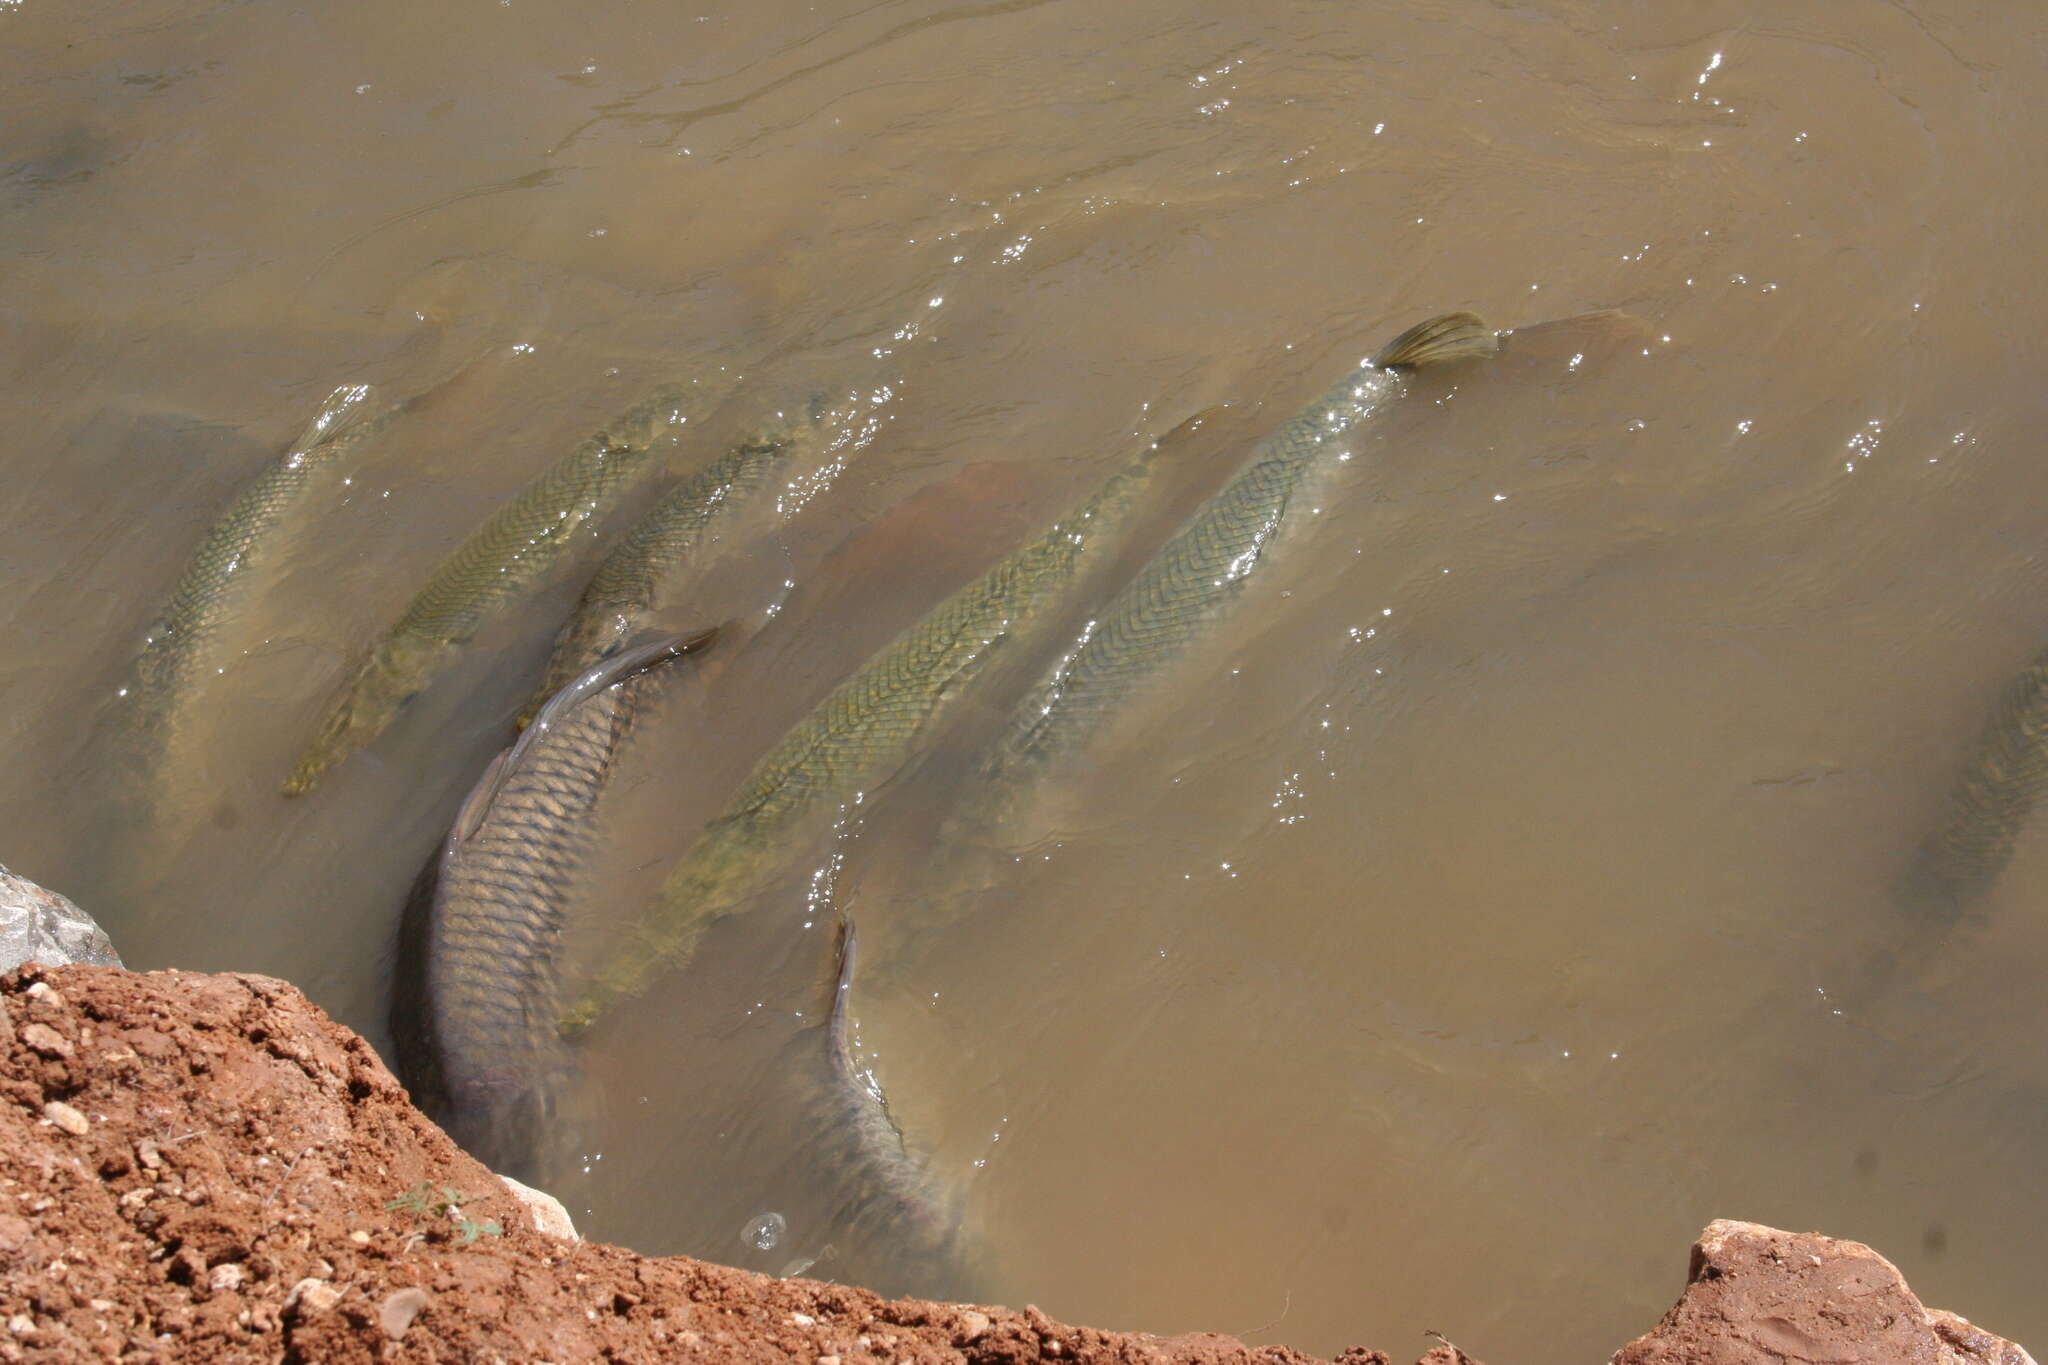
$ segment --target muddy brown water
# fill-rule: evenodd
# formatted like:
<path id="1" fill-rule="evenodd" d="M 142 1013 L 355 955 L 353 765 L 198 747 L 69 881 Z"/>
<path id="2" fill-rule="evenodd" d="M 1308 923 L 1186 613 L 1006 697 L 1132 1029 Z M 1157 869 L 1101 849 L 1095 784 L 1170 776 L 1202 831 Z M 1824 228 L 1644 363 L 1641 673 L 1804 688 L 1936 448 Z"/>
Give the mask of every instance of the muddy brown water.
<path id="1" fill-rule="evenodd" d="M 1139 434 L 1228 400 L 1189 456 L 1188 490 L 1402 325 L 1459 306 L 1511 328 L 1613 307 L 1639 318 L 1534 333 L 1493 367 L 1425 383 L 1364 438 L 1226 625 L 985 850 L 947 861 L 934 841 L 1001 712 L 968 706 L 914 767 L 793 856 L 785 881 L 593 1048 L 556 1185 L 589 1233 L 641 1247 L 834 1274 L 829 1194 L 789 1121 L 819 1048 L 833 897 L 862 924 L 862 1056 L 989 1250 L 975 1292 L 1121 1328 L 1218 1329 L 1325 1351 L 1443 1331 L 1477 1354 L 1541 1364 L 1599 1354 L 1655 1318 L 1679 1286 L 1684 1241 L 1712 1215 L 1823 1229 L 1884 1248 L 1924 1296 L 2025 1342 L 2048 1340 L 2038 1229 L 2048 1213 L 2048 1054 L 2039 1028 L 2048 958 L 2048 833 L 2037 827 L 1963 932 L 1916 932 L 1889 894 L 1993 698 L 2047 637 L 2040 251 L 2046 17 L 2030 6 L 1912 3 L 1078 5 L 1047 0 L 698 9 L 533 2 L 278 7 L 0 0 L 0 428 L 8 434 L 0 529 L 0 820 L 8 863 L 93 907 L 133 965 L 272 971 L 382 1041 L 392 928 L 410 880 L 518 705 L 578 585 L 569 571 L 504 615 L 382 741 L 294 803 L 276 787 L 344 667 L 452 544 L 528 475 L 671 373 L 728 360 L 749 377 L 692 448 L 713 449 L 786 394 L 827 389 L 849 415 L 845 442 L 677 608 L 678 626 L 740 620 L 740 641 L 670 688 L 624 758 L 579 910 L 585 951 L 643 899 L 764 746 L 873 647 L 1099 478 Z M 120 670 L 210 520 L 340 382 L 429 397 L 314 500 L 186 713 L 144 833 L 103 745 Z M 790 1225 L 773 1253 L 747 1253 L 741 1227 L 771 1209 Z"/>

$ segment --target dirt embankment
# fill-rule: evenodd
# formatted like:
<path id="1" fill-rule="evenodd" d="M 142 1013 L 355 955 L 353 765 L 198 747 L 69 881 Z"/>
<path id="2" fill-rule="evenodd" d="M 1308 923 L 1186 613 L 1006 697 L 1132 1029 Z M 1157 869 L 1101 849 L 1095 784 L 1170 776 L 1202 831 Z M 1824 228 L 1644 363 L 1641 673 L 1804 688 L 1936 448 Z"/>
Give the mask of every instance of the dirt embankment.
<path id="1" fill-rule="evenodd" d="M 969 1361 L 995 1365 L 1256 1361 L 1289 1365 L 1311 1357 L 1204 1333 L 1168 1338 L 1067 1326 L 1037 1311 L 899 1300 L 805 1280 L 777 1280 L 681 1258 L 655 1258 L 540 1232 L 533 1212 L 419 1113 L 371 1049 L 284 983 L 266 977 L 27 967 L 0 976 L 0 1359 L 219 1361 L 802 1361 L 825 1365 L 902 1365 Z M 1659 1328 L 1616 1355 L 1621 1365 L 1801 1361 L 1924 1362 L 1928 1365 L 2033 1365 L 2025 1352 L 1950 1315 L 1924 1310 L 1890 1264 L 1864 1246 L 1717 1222 L 1695 1250 L 1691 1286 Z M 1425 1356 L 1428 1365 L 1477 1365 L 1448 1344 Z M 1349 1350 L 1340 1365 L 1388 1365 L 1384 1354 Z"/>

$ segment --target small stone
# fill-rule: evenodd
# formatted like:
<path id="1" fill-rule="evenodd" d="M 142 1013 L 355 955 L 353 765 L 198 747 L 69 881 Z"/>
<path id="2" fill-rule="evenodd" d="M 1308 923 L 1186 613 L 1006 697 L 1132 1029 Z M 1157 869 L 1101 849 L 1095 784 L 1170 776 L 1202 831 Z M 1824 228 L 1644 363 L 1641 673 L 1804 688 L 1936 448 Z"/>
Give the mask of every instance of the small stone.
<path id="1" fill-rule="evenodd" d="M 120 1196 L 117 1202 L 123 1207 L 128 1208 L 138 1207 L 152 1197 L 155 1192 L 154 1187 L 144 1186 L 126 1192 Z"/>
<path id="2" fill-rule="evenodd" d="M 794 1311 L 791 1315 L 791 1321 L 794 1325 L 807 1327 L 815 1324 L 816 1319 L 810 1315 Z"/>
<path id="3" fill-rule="evenodd" d="M 975 1310 L 962 1310 L 959 1314 L 959 1328 L 956 1340 L 963 1342 L 974 1342 L 985 1336 L 991 1329 L 993 1323 L 987 1315 Z"/>
<path id="4" fill-rule="evenodd" d="M 152 1139 L 143 1139 L 137 1146 L 137 1157 L 143 1167 L 152 1170 L 159 1169 L 162 1165 L 162 1155 L 157 1145 Z"/>
<path id="5" fill-rule="evenodd" d="M 75 1136 L 85 1136 L 90 1130 L 89 1120 L 79 1110 L 61 1101 L 51 1101 L 44 1106 L 44 1116 L 58 1128 Z"/>
<path id="6" fill-rule="evenodd" d="M 52 1008 L 59 1009 L 63 1008 L 65 1003 L 63 996 L 54 988 L 41 980 L 29 985 L 25 993 L 28 998 L 38 1000 Z"/>
<path id="7" fill-rule="evenodd" d="M 21 1041 L 38 1053 L 46 1057 L 70 1057 L 74 1048 L 62 1035 L 48 1025 L 38 1022 L 25 1025 L 18 1031 Z"/>
<path id="8" fill-rule="evenodd" d="M 816 1365 L 841 1365 L 841 1357 L 836 1354 L 820 1355 L 817 1360 Z"/>
<path id="9" fill-rule="evenodd" d="M 548 1235 L 571 1241 L 581 1240 L 565 1207 L 552 1195 L 525 1185 L 509 1177 L 500 1175 L 499 1179 L 514 1196 L 530 1210 L 536 1230 Z"/>
<path id="10" fill-rule="evenodd" d="M 8 1330 L 16 1336 L 31 1336 L 37 1332 L 36 1324 L 28 1315 L 17 1313 L 8 1320 Z"/>
<path id="11" fill-rule="evenodd" d="M 348 1235 L 348 1240 L 356 1246 L 367 1246 L 371 1239 L 370 1233 L 364 1230 L 353 1230 Z"/>
<path id="12" fill-rule="evenodd" d="M 239 1263 L 228 1262 L 213 1267 L 209 1275 L 209 1288 L 214 1292 L 226 1292 L 239 1289 L 245 1279 L 245 1270 Z"/>
<path id="13" fill-rule="evenodd" d="M 296 1309 L 301 1317 L 328 1312 L 342 1300 L 343 1291 L 319 1279 L 308 1277 L 297 1282 L 288 1294 L 284 1304 L 286 1311 Z"/>
<path id="14" fill-rule="evenodd" d="M 388 1339 L 396 1341 L 403 1337 L 420 1311 L 428 1305 L 430 1297 L 426 1290 L 414 1287 L 399 1290 L 386 1297 L 379 1308 L 379 1322 Z"/>
<path id="15" fill-rule="evenodd" d="M 111 1313 L 117 1305 L 112 1301 L 99 1298 L 88 1299 L 89 1306 L 96 1312 L 103 1314 Z"/>

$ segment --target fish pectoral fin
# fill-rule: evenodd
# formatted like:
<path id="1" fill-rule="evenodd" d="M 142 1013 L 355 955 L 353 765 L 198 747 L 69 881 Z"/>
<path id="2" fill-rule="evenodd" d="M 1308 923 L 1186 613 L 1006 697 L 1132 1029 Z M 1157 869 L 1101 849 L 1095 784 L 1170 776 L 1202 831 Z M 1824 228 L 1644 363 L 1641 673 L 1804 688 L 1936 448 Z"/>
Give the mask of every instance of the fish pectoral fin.
<path id="1" fill-rule="evenodd" d="M 1465 359 L 1491 356 L 1498 350 L 1498 339 L 1481 318 L 1471 312 L 1459 311 L 1433 317 L 1402 332 L 1376 354 L 1369 364 L 1381 369 L 1417 369 Z"/>

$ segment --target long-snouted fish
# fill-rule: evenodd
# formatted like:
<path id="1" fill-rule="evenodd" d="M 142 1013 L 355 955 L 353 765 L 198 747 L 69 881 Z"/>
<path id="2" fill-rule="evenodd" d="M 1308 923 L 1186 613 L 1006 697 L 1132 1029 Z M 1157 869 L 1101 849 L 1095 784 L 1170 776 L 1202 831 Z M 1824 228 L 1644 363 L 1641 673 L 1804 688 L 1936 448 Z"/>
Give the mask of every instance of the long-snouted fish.
<path id="1" fill-rule="evenodd" d="M 731 450 L 681 482 L 633 526 L 601 564 L 558 637 L 536 702 L 556 693 L 581 670 L 648 626 L 664 586 L 713 528 L 769 485 L 771 474 L 824 429 L 822 411 L 783 414 Z"/>
<path id="2" fill-rule="evenodd" d="M 2048 651 L 2038 655 L 2006 689 L 1950 794 L 1948 819 L 1921 842 L 1899 885 L 1898 898 L 1904 909 L 1950 924 L 1962 916 L 1995 885 L 2012 857 L 2018 837 L 2032 811 L 2048 791 Z"/>
<path id="3" fill-rule="evenodd" d="M 367 654 L 329 708 L 283 788 L 287 796 L 306 793 L 330 767 L 371 742 L 476 631 L 488 613 L 534 581 L 558 559 L 579 526 L 606 511 L 657 464 L 653 457 L 663 436 L 719 401 L 738 378 L 721 373 L 716 379 L 670 386 L 629 410 L 530 481 L 442 561 L 426 585 Z"/>
<path id="4" fill-rule="evenodd" d="M 206 535 L 175 586 L 164 609 L 148 630 L 136 665 L 139 707 L 155 710 L 169 705 L 192 684 L 203 648 L 231 614 L 238 589 L 252 569 L 270 555 L 270 535 L 303 494 L 314 473 L 379 431 L 394 414 L 394 410 L 377 411 L 369 385 L 357 384 L 335 388 L 297 441 L 243 489 Z"/>
<path id="5" fill-rule="evenodd" d="M 935 1176 L 927 1158 L 911 1149 L 876 1081 L 857 1061 L 849 1003 L 856 962 L 856 933 L 852 919 L 841 919 L 839 969 L 826 1031 L 829 1074 L 805 1155 L 822 1173 L 847 1182 L 830 1234 L 845 1250 L 862 1284 L 890 1293 L 958 1294 L 972 1269 L 966 1262 L 959 1194 Z"/>
<path id="6" fill-rule="evenodd" d="M 1254 447 L 1237 477 L 1207 501 L 1137 574 L 1112 596 L 1042 683 L 1023 700 L 992 761 L 997 771 L 1023 758 L 1052 756 L 1075 748 L 1154 675 L 1182 653 L 1242 590 L 1286 520 L 1291 500 L 1311 468 L 1399 390 L 1398 372 L 1493 355 L 1497 337 L 1472 313 L 1456 312 L 1435 317 L 1405 331 Z"/>
<path id="7" fill-rule="evenodd" d="M 585 675 L 561 695 L 562 705 L 495 758 L 470 793 L 406 910 L 392 1020 L 402 1076 L 422 1105 L 470 1152 L 502 1172 L 530 1176 L 564 1068 L 558 1036 L 557 954 L 570 884 L 589 846 L 588 816 L 604 786 L 617 748 L 637 709 L 635 674 L 708 645 L 716 632 L 702 631 L 623 652 Z"/>
<path id="8" fill-rule="evenodd" d="M 1137 511 L 1156 470 L 1158 454 L 1207 417 L 1206 411 L 1146 446 L 1061 519 L 944 601 L 870 658 L 784 735 L 756 765 L 719 817 L 669 874 L 657 902 L 594 974 L 583 994 L 563 1018 L 566 1033 L 586 1028 L 614 1004 L 644 992 L 659 974 L 687 960 L 710 922 L 736 909 L 788 861 L 788 831 L 807 814 L 891 773 L 908 757 L 919 733 L 985 664 L 991 653 L 1106 553 Z"/>

